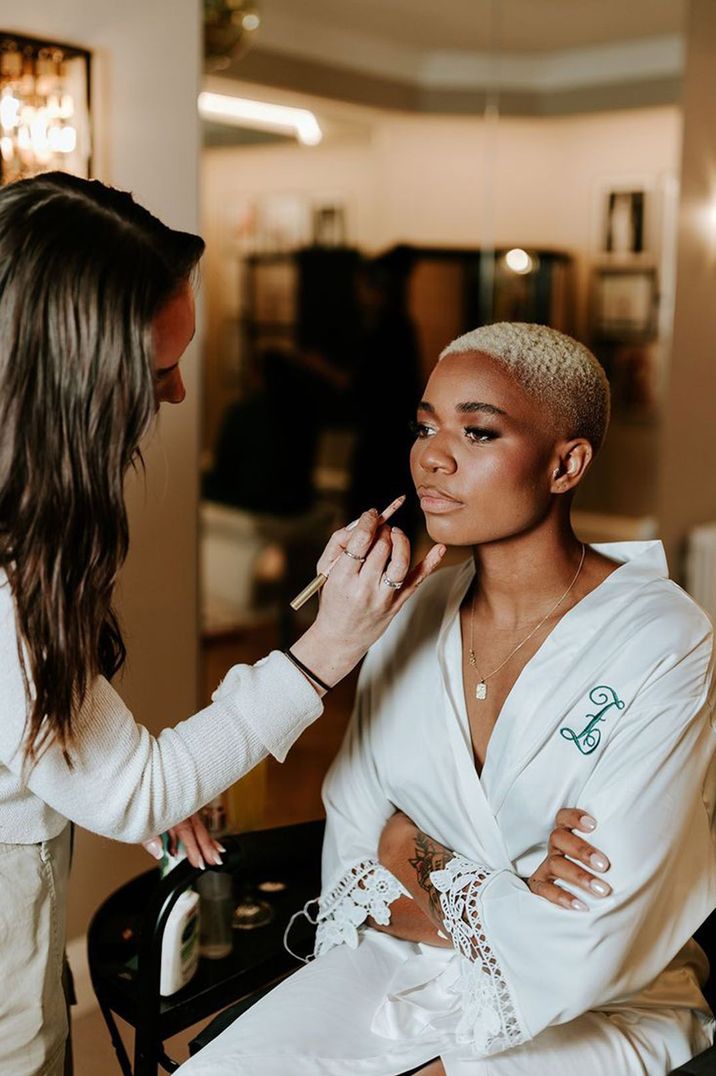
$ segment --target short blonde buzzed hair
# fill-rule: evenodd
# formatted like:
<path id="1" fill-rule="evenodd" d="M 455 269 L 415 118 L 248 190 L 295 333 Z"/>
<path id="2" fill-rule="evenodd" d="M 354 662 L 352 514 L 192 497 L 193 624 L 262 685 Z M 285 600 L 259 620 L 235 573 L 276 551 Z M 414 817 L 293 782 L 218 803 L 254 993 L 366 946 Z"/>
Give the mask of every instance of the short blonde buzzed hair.
<path id="1" fill-rule="evenodd" d="M 610 393 L 609 384 L 602 366 L 587 347 L 563 333 L 540 324 L 501 322 L 479 327 L 453 340 L 440 354 L 440 359 L 452 354 L 479 352 L 487 355 L 512 374 L 523 388 L 547 407 L 556 416 L 567 420 L 567 437 L 588 439 L 596 454 L 602 444 L 608 427 L 610 410 Z"/>

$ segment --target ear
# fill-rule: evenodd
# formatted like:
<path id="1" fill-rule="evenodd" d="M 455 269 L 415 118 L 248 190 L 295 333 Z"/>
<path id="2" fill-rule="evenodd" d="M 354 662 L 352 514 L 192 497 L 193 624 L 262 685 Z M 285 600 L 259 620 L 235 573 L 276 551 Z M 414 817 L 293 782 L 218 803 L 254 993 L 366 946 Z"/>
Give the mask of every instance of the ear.
<path id="1" fill-rule="evenodd" d="M 555 494 L 563 494 L 575 488 L 583 478 L 591 463 L 594 455 L 592 445 L 586 439 L 575 439 L 558 445 L 556 459 L 553 458 L 550 491 Z"/>

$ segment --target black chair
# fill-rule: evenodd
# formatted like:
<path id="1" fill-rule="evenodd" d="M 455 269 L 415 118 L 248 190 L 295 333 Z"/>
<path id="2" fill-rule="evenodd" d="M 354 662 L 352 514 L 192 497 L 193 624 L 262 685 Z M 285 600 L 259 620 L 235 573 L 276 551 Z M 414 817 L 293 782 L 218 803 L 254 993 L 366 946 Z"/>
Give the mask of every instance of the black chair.
<path id="1" fill-rule="evenodd" d="M 222 870 L 233 873 L 237 897 L 264 881 L 283 881 L 285 889 L 260 895 L 271 904 L 275 916 L 269 925 L 250 931 L 235 931 L 233 952 L 221 960 L 201 959 L 195 976 L 181 991 L 164 999 L 159 994 L 161 946 L 166 920 L 180 895 L 202 874 L 185 860 L 161 881 L 158 869 L 149 870 L 115 891 L 95 912 L 88 931 L 88 962 L 93 986 L 124 1076 L 156 1076 L 160 1065 L 166 1072 L 174 1072 L 180 1064 L 166 1055 L 164 1040 L 234 1003 L 234 1019 L 299 964 L 282 947 L 283 932 L 293 912 L 319 893 L 323 822 L 313 822 L 221 838 L 227 850 Z M 293 937 L 301 952 L 312 950 L 312 929 L 305 920 L 298 921 Z M 132 1064 L 119 1033 L 115 1015 L 134 1028 L 134 1060 Z"/>
<path id="2" fill-rule="evenodd" d="M 709 979 L 704 989 L 705 996 L 712 1010 L 716 1013 L 716 912 L 713 912 L 696 933 L 695 938 L 707 955 L 710 965 L 710 974 Z M 716 1076 L 716 1045 L 671 1072 L 668 1076 L 712 1076 Z"/>

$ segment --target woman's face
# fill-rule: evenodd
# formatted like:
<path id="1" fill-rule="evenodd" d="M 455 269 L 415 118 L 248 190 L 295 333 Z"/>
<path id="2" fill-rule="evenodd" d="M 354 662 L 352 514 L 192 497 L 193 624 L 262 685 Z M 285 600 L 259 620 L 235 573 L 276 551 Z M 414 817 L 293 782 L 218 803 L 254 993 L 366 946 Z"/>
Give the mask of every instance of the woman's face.
<path id="1" fill-rule="evenodd" d="M 559 460 L 558 447 L 562 442 L 553 417 L 489 356 L 476 352 L 448 356 L 436 365 L 417 411 L 417 438 L 411 452 L 411 469 L 430 537 L 436 542 L 459 546 L 488 543 L 519 534 L 542 520 L 550 507 L 552 473 Z"/>
<path id="2" fill-rule="evenodd" d="M 186 282 L 160 309 L 153 321 L 154 365 L 155 396 L 157 407 L 163 402 L 175 404 L 181 403 L 185 397 L 186 392 L 178 362 L 195 334 L 195 307 L 193 290 L 190 283 Z"/>

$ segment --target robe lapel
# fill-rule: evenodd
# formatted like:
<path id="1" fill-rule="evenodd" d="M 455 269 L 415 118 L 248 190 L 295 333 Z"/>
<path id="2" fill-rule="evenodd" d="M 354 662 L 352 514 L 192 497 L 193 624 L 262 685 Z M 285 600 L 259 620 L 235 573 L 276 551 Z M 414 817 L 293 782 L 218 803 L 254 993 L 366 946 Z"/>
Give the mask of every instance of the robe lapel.
<path id="1" fill-rule="evenodd" d="M 666 574 L 661 542 L 613 544 L 593 547 L 615 559 L 630 559 L 563 617 L 522 672 L 505 702 L 491 737 L 482 774 L 483 786 L 493 812 L 497 816 L 515 780 L 551 737 L 557 735 L 565 717 L 595 685 L 611 650 L 621 646 L 616 628 L 621 610 L 632 602 L 635 590 L 648 581 Z"/>
<path id="2" fill-rule="evenodd" d="M 469 724 L 465 706 L 462 671 L 462 649 L 459 612 L 460 605 L 474 575 L 474 563 L 471 558 L 457 576 L 446 606 L 437 647 L 443 691 L 443 707 L 446 727 L 456 762 L 457 785 L 456 792 L 463 806 L 464 843 L 467 850 L 464 854 L 495 869 L 502 867 L 510 868 L 511 864 L 505 843 L 475 767 Z"/>

